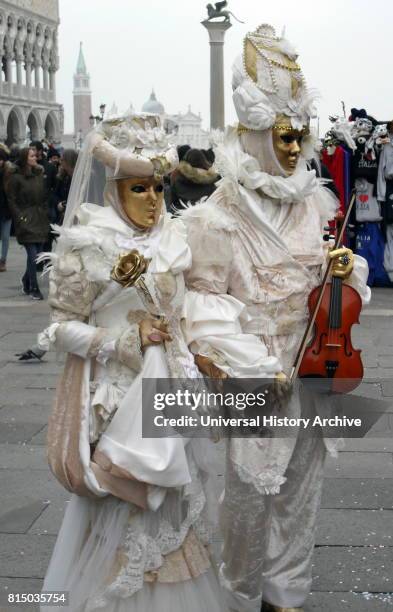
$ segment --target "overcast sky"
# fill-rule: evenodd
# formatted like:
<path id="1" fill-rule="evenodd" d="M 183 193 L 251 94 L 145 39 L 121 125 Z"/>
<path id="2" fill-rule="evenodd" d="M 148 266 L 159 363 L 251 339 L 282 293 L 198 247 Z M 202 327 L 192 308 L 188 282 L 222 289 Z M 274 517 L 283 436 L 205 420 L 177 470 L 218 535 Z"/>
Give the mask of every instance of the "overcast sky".
<path id="1" fill-rule="evenodd" d="M 73 132 L 72 78 L 76 65 L 80 40 L 82 42 L 93 94 L 93 112 L 98 113 L 98 105 L 104 101 L 109 109 L 115 101 L 121 112 L 129 107 L 130 101 L 138 112 L 154 86 L 157 96 L 169 113 L 185 112 L 189 104 L 194 112 L 201 112 L 206 128 L 209 124 L 209 49 L 207 32 L 200 23 L 206 16 L 205 0 L 60 0 L 60 68 L 57 79 L 57 99 L 65 106 L 65 130 Z M 286 26 L 286 36 L 298 49 L 299 61 L 309 86 L 318 89 L 321 95 L 319 107 L 321 132 L 329 127 L 328 115 L 341 113 L 341 99 L 349 110 L 352 106 L 363 107 L 378 119 L 393 119 L 393 82 L 391 70 L 393 51 L 391 28 L 393 20 L 393 2 L 388 0 L 256 0 L 229 0 L 229 8 L 245 25 L 232 20 L 233 26 L 226 34 L 225 57 L 226 121 L 232 123 L 235 119 L 231 97 L 231 64 L 241 51 L 243 35 L 262 23 L 271 23 L 279 33 Z"/>

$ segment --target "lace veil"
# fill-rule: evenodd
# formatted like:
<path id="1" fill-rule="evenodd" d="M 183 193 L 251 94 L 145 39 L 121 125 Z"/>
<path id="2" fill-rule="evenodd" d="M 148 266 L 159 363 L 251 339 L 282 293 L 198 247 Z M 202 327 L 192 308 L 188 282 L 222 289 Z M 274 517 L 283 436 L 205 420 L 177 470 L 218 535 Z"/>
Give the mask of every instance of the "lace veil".
<path id="1" fill-rule="evenodd" d="M 131 177 L 146 177 L 164 174 L 171 171 L 178 163 L 177 154 L 169 136 L 163 130 L 159 116 L 147 113 L 141 114 L 130 113 L 124 116 L 112 117 L 102 122 L 87 135 L 76 165 L 69 194 L 63 226 L 68 228 L 75 223 L 81 204 L 88 202 L 101 205 L 110 205 L 114 207 L 121 218 L 127 222 L 117 198 L 116 179 Z"/>

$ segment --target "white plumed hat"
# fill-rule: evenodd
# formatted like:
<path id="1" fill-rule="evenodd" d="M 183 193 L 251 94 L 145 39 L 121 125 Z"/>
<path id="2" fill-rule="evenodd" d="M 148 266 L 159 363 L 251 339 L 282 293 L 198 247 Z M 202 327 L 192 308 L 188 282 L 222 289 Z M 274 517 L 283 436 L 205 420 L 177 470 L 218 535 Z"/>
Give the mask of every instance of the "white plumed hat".
<path id="1" fill-rule="evenodd" d="M 162 128 L 160 116 L 145 113 L 141 114 L 130 113 L 123 116 L 115 117 L 102 121 L 91 136 L 91 150 L 94 157 L 106 166 L 107 178 L 118 179 L 132 177 L 147 177 L 155 175 L 163 175 L 173 170 L 178 164 L 177 152 L 169 137 Z"/>
<path id="2" fill-rule="evenodd" d="M 247 34 L 244 40 L 243 54 L 234 62 L 232 83 L 233 89 L 233 100 L 241 127 L 252 130 L 267 130 L 274 126 L 278 117 L 283 115 L 290 118 L 292 127 L 300 130 L 309 124 L 310 118 L 316 116 L 316 110 L 314 105 L 317 94 L 308 90 L 300 67 L 297 62 L 297 54 L 290 42 L 283 37 L 276 36 L 276 32 L 272 26 L 263 24 L 254 31 Z"/>

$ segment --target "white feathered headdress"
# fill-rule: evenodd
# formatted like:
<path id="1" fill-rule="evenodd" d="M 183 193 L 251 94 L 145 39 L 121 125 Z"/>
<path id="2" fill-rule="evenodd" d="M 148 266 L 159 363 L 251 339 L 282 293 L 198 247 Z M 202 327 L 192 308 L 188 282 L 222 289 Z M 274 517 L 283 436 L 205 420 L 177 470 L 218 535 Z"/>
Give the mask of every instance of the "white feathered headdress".
<path id="1" fill-rule="evenodd" d="M 178 163 L 177 152 L 171 141 L 171 137 L 166 134 L 162 128 L 160 116 L 150 114 L 142 114 L 130 113 L 124 116 L 114 117 L 103 121 L 92 136 L 91 149 L 94 157 L 105 165 L 107 172 L 107 176 L 118 179 L 131 176 L 142 177 L 148 177 L 154 174 L 164 174 L 174 169 Z"/>
<path id="2" fill-rule="evenodd" d="M 309 124 L 310 118 L 316 116 L 315 102 L 317 95 L 315 91 L 308 90 L 300 67 L 297 63 L 297 53 L 291 43 L 282 36 L 277 36 L 273 27 L 264 23 L 254 31 L 247 34 L 244 40 L 244 47 L 243 54 L 237 58 L 233 67 L 233 98 L 240 125 L 248 129 L 255 130 L 265 130 L 271 128 L 275 125 L 277 117 L 283 115 L 290 118 L 293 128 L 300 130 Z"/>
<path id="3" fill-rule="evenodd" d="M 81 204 L 88 202 L 101 205 L 109 198 L 109 187 L 115 195 L 116 193 L 112 179 L 119 179 L 133 177 L 147 178 L 154 176 L 158 178 L 174 169 L 178 163 L 177 151 L 171 141 L 171 137 L 166 134 L 161 125 L 161 120 L 159 116 L 151 114 L 136 114 L 132 110 L 124 115 L 110 118 L 103 121 L 90 132 L 86 137 L 75 168 L 69 193 L 63 226 L 67 227 L 72 225 L 77 217 Z"/>

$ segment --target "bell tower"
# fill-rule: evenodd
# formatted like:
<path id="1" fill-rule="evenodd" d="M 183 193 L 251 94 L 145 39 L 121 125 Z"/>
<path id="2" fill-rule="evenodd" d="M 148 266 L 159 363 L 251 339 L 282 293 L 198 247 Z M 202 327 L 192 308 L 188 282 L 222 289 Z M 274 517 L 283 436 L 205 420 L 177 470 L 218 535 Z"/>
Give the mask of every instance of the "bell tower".
<path id="1" fill-rule="evenodd" d="M 73 96 L 74 104 L 74 134 L 83 138 L 91 129 L 90 117 L 92 114 L 92 108 L 90 84 L 90 76 L 87 71 L 81 41 L 80 46 L 76 70 L 73 78 L 74 82 Z"/>

